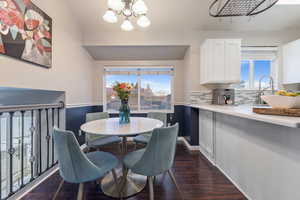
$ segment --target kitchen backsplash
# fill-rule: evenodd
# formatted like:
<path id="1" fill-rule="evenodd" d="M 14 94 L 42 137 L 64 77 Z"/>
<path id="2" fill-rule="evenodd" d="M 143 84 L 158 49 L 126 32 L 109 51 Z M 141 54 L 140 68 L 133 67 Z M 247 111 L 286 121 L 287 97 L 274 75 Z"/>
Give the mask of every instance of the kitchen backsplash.
<path id="1" fill-rule="evenodd" d="M 255 104 L 255 102 L 258 92 L 258 90 L 235 90 L 235 104 L 238 105 L 242 105 L 246 104 L 247 105 L 251 105 Z M 192 104 L 211 104 L 212 100 L 212 90 L 208 90 L 210 91 L 206 91 L 192 92 L 190 96 L 189 103 Z M 266 91 L 263 93 L 267 94 L 271 94 L 271 91 Z"/>

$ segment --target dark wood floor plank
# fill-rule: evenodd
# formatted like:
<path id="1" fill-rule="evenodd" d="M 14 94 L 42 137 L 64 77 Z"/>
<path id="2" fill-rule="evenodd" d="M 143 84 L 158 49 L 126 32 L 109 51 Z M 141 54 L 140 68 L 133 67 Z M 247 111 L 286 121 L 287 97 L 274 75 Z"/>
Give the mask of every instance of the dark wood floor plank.
<path id="1" fill-rule="evenodd" d="M 215 167 L 209 163 L 203 155 L 199 154 L 190 154 L 182 145 L 178 145 L 174 166 L 172 170 L 173 171 L 182 193 L 185 200 L 246 200 L 242 193 Z M 51 200 L 59 185 L 61 178 L 57 172 L 39 186 L 25 196 L 22 200 Z M 182 200 L 178 191 L 168 175 L 164 176 L 160 175 L 157 179 L 154 186 L 155 196 L 155 200 Z M 102 194 L 99 187 L 94 183 L 85 183 L 84 200 L 107 200 L 112 199 Z M 78 184 L 65 183 L 57 197 L 57 200 L 75 200 L 77 195 Z M 133 197 L 129 198 L 129 200 L 149 200 L 148 192 L 148 188 L 141 192 L 141 193 Z M 113 145 L 102 149 L 104 151 L 112 152 L 112 153 L 117 154 L 117 146 Z M 133 150 L 132 147 L 129 149 Z"/>

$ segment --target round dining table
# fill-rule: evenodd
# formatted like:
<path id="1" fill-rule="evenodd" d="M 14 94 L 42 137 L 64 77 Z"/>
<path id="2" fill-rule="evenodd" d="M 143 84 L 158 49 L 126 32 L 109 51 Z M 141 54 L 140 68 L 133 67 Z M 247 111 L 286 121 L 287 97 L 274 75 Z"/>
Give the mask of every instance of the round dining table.
<path id="1" fill-rule="evenodd" d="M 85 132 L 87 134 L 92 134 L 104 136 L 118 136 L 122 138 L 122 159 L 128 151 L 127 146 L 128 137 L 134 137 L 141 134 L 147 133 L 151 133 L 155 128 L 159 128 L 163 127 L 163 123 L 159 120 L 149 118 L 139 117 L 130 117 L 130 123 L 126 124 L 119 124 L 119 118 L 112 118 L 97 120 L 85 123 L 80 127 L 81 131 Z M 134 195 L 140 192 L 145 188 L 147 181 L 147 177 L 129 172 L 126 169 L 123 164 L 117 171 L 117 181 L 118 185 L 116 185 L 114 179 L 113 174 L 109 173 L 102 179 L 101 184 L 101 188 L 104 193 L 108 196 L 115 198 L 126 198 Z"/>

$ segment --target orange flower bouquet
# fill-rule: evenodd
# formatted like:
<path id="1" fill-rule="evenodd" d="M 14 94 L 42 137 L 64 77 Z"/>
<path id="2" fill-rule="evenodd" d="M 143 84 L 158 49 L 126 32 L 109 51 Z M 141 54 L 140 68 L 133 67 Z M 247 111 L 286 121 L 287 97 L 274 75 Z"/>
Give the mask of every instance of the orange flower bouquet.
<path id="1" fill-rule="evenodd" d="M 133 85 L 128 83 L 122 83 L 116 82 L 116 83 L 113 87 L 113 89 L 117 94 L 121 101 L 128 101 L 129 99 L 130 94 L 133 89 Z"/>
<path id="2" fill-rule="evenodd" d="M 130 95 L 132 90 L 133 90 L 133 85 L 128 83 L 122 83 L 116 82 L 116 83 L 113 87 L 113 89 L 117 94 L 121 101 L 121 105 L 119 111 L 119 116 L 120 118 L 119 123 L 122 124 L 126 124 L 130 123 L 130 108 L 128 104 Z"/>

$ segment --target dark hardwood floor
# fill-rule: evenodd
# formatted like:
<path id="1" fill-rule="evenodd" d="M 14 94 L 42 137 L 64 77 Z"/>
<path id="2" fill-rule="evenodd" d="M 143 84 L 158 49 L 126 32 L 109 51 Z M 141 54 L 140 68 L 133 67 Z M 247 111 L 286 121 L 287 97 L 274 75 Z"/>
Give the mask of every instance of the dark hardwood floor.
<path id="1" fill-rule="evenodd" d="M 188 200 L 244 200 L 246 199 L 240 191 L 216 168 L 211 165 L 202 155 L 189 153 L 182 145 L 178 145 L 174 166 L 172 170 L 174 173 L 182 193 L 183 199 Z M 57 172 L 39 186 L 25 196 L 22 200 L 47 200 L 52 198 L 58 187 L 61 179 Z M 155 200 L 181 200 L 180 194 L 176 189 L 175 185 L 171 181 L 170 177 L 168 175 L 164 177 L 160 176 L 158 177 L 154 187 L 155 196 Z M 98 186 L 93 183 L 85 183 L 84 198 L 86 200 L 107 200 L 112 199 L 102 194 Z M 58 200 L 76 200 L 78 185 L 76 184 L 65 183 L 57 197 Z M 148 186 L 142 192 L 135 196 L 128 199 L 130 200 L 145 200 L 149 199 L 148 192 Z M 104 147 L 102 150 L 116 153 L 117 146 Z"/>

